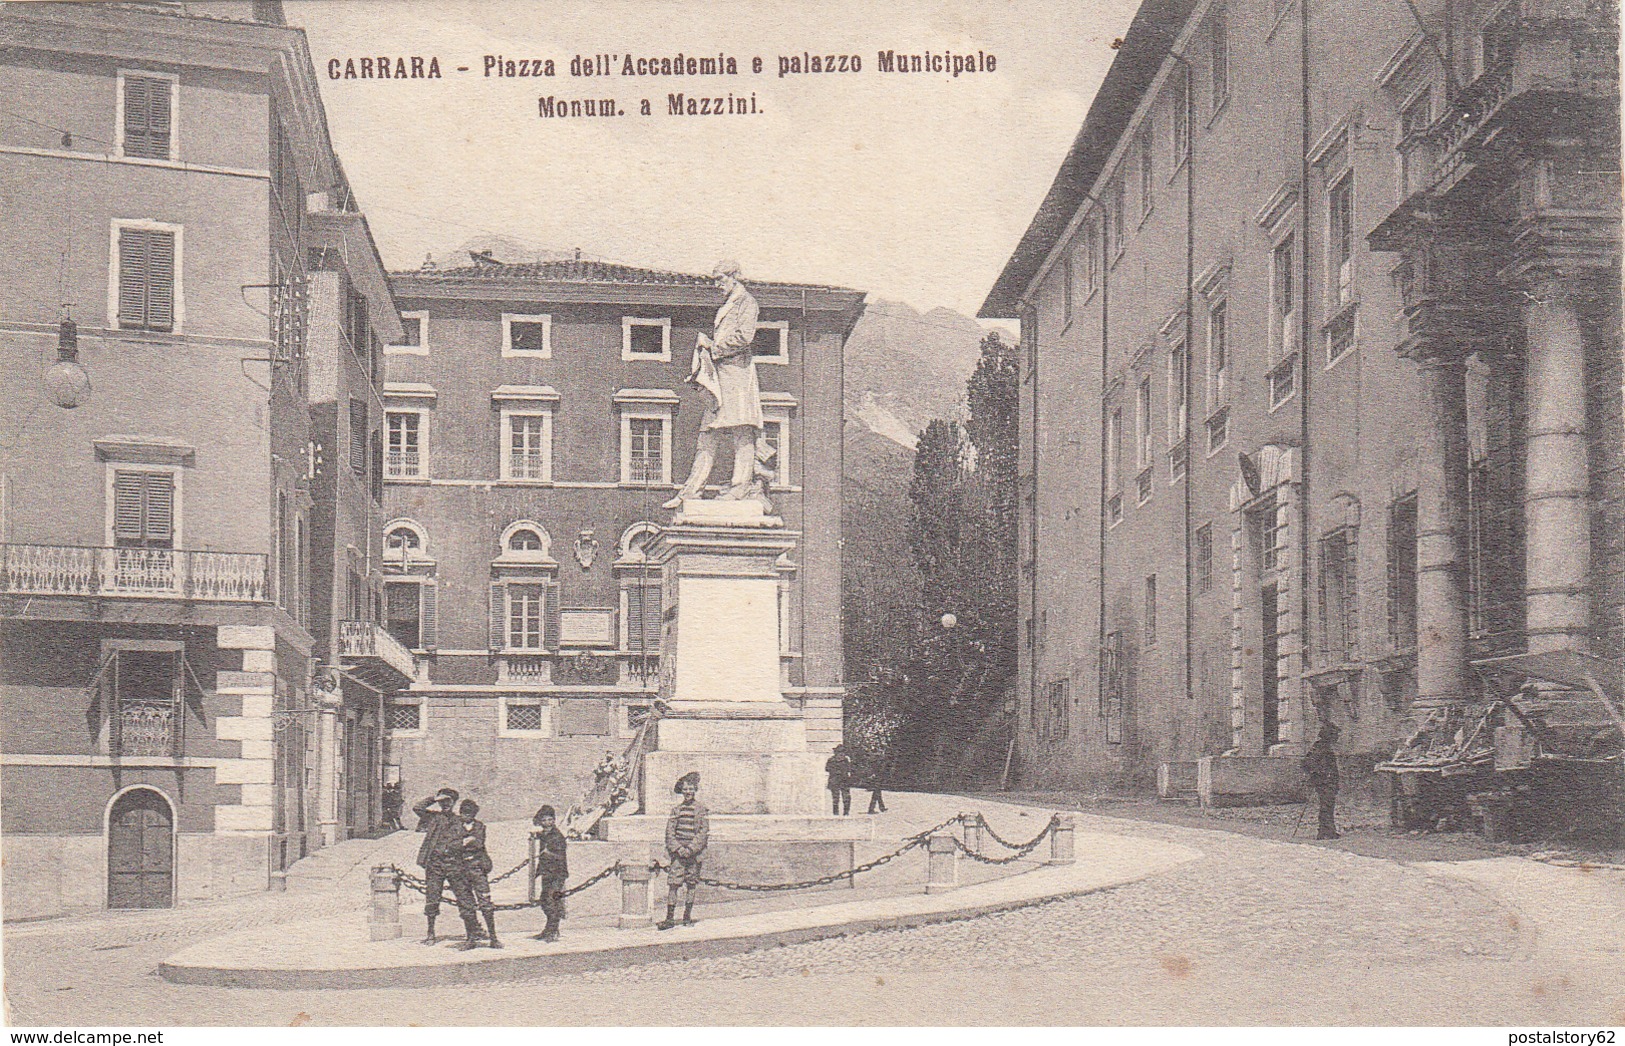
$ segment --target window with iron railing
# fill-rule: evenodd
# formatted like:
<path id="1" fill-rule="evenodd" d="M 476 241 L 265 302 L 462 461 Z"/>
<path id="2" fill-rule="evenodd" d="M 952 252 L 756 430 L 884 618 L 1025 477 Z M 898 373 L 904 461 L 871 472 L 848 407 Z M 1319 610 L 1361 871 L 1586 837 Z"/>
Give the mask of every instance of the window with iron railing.
<path id="1" fill-rule="evenodd" d="M 388 478 L 420 478 L 425 475 L 422 432 L 422 415 L 416 412 L 392 411 L 387 414 L 387 439 L 385 473 Z"/>

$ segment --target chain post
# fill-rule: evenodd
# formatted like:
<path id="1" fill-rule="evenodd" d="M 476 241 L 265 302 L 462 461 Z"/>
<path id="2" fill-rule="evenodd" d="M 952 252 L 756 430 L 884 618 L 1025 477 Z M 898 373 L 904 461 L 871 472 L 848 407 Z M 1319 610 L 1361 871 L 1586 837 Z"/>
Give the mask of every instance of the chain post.
<path id="1" fill-rule="evenodd" d="M 982 815 L 978 812 L 962 813 L 958 816 L 963 829 L 963 842 L 968 849 L 979 853 L 985 851 L 984 826 Z"/>
<path id="2" fill-rule="evenodd" d="M 539 867 L 539 856 L 541 829 L 532 827 L 528 836 L 528 850 L 527 901 L 531 904 L 535 904 L 539 901 L 537 872 Z"/>
<path id="3" fill-rule="evenodd" d="M 623 929 L 649 926 L 652 922 L 651 890 L 653 873 L 646 857 L 638 858 L 622 858 L 619 869 L 619 879 L 621 887 L 621 911 L 616 925 Z"/>
<path id="4" fill-rule="evenodd" d="M 1053 816 L 1050 837 L 1050 857 L 1046 863 L 1050 865 L 1070 865 L 1074 863 L 1074 816 L 1069 813 L 1058 813 Z"/>
<path id="5" fill-rule="evenodd" d="M 400 938 L 402 934 L 399 903 L 400 883 L 395 869 L 389 866 L 373 866 L 371 873 L 371 893 L 372 903 L 369 923 L 370 939 L 375 942 Z"/>
<path id="6" fill-rule="evenodd" d="M 958 842 L 951 834 L 941 833 L 931 835 L 927 843 L 928 859 L 926 893 L 931 894 L 943 892 L 957 888 L 957 872 Z"/>

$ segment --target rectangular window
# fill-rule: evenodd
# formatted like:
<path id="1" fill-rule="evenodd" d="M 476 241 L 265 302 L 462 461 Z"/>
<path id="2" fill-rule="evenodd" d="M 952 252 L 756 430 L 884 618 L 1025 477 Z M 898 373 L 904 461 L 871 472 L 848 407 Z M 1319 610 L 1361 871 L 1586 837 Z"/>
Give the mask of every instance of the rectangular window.
<path id="1" fill-rule="evenodd" d="M 626 482 L 638 484 L 659 484 L 668 482 L 665 453 L 666 419 L 633 417 L 627 420 L 627 452 L 628 468 Z"/>
<path id="2" fill-rule="evenodd" d="M 178 92 L 178 81 L 172 78 L 121 73 L 119 79 L 122 107 L 119 125 L 121 156 L 167 160 L 174 158 L 174 137 L 173 132 L 175 96 Z"/>
<path id="3" fill-rule="evenodd" d="M 1074 276 L 1071 256 L 1062 257 L 1060 276 L 1062 299 L 1063 326 L 1071 322 L 1073 313 L 1074 296 L 1073 281 Z"/>
<path id="4" fill-rule="evenodd" d="M 1170 409 L 1168 415 L 1168 439 L 1170 446 L 1179 445 L 1184 440 L 1188 414 L 1187 390 L 1188 386 L 1188 356 L 1183 340 L 1170 349 L 1167 368 L 1167 392 Z"/>
<path id="5" fill-rule="evenodd" d="M 1113 261 L 1124 252 L 1126 237 L 1124 218 L 1124 186 L 1120 180 L 1108 187 L 1108 250 Z"/>
<path id="6" fill-rule="evenodd" d="M 551 358 L 551 315 L 524 315 L 503 313 L 502 318 L 503 334 L 502 357 L 513 357 Z"/>
<path id="7" fill-rule="evenodd" d="M 1347 304 L 1352 298 L 1354 217 L 1353 212 L 1353 171 L 1348 171 L 1335 181 L 1328 190 L 1328 299 L 1335 307 Z"/>
<path id="8" fill-rule="evenodd" d="M 1142 128 L 1138 138 L 1138 158 L 1140 189 L 1140 205 L 1142 218 L 1151 213 L 1154 204 L 1155 186 L 1154 153 L 1151 118 L 1148 114 L 1146 125 Z"/>
<path id="9" fill-rule="evenodd" d="M 426 475 L 425 460 L 422 450 L 421 413 L 392 411 L 387 414 L 386 476 L 393 478 L 419 478 Z"/>
<path id="10" fill-rule="evenodd" d="M 1157 575 L 1150 575 L 1145 578 L 1144 582 L 1143 615 L 1145 644 L 1149 646 L 1157 644 Z"/>
<path id="11" fill-rule="evenodd" d="M 1096 225 L 1091 221 L 1086 227 L 1084 237 L 1085 271 L 1085 289 L 1087 294 L 1091 294 L 1098 288 L 1099 258 L 1099 236 Z"/>
<path id="12" fill-rule="evenodd" d="M 506 586 L 508 609 L 507 648 L 533 650 L 542 648 L 546 593 L 546 585 L 510 583 Z"/>
<path id="13" fill-rule="evenodd" d="M 1196 590 L 1200 593 L 1208 592 L 1212 588 L 1214 559 L 1213 533 L 1211 524 L 1203 524 L 1195 530 L 1194 570 Z"/>
<path id="14" fill-rule="evenodd" d="M 1326 664 L 1354 662 L 1358 656 L 1358 619 L 1356 594 L 1357 548 L 1356 531 L 1350 527 L 1339 529 L 1321 539 L 1319 551 L 1319 582 L 1318 591 L 1322 623 L 1320 642 L 1323 659 Z"/>
<path id="15" fill-rule="evenodd" d="M 551 481 L 551 414 L 545 412 L 535 413 L 518 413 L 503 411 L 502 416 L 503 438 L 501 473 L 503 480 Z"/>
<path id="16" fill-rule="evenodd" d="M 1388 582 L 1387 601 L 1390 646 L 1395 650 L 1408 650 L 1417 646 L 1417 504 L 1415 494 L 1400 498 L 1390 506 L 1387 523 Z"/>
<path id="17" fill-rule="evenodd" d="M 1326 363 L 1328 367 L 1336 363 L 1356 345 L 1356 310 L 1351 308 L 1339 314 L 1326 326 Z"/>
<path id="18" fill-rule="evenodd" d="M 1229 407 L 1223 407 L 1209 418 L 1206 423 L 1207 445 L 1207 452 L 1210 456 L 1225 446 L 1228 441 L 1228 421 Z"/>
<path id="19" fill-rule="evenodd" d="M 661 643 L 662 590 L 660 584 L 634 584 L 624 589 L 626 605 L 624 638 L 627 650 L 633 653 L 653 654 L 659 651 Z"/>
<path id="20" fill-rule="evenodd" d="M 351 291 L 347 298 L 345 329 L 352 351 L 360 358 L 365 359 L 370 350 L 371 332 L 369 305 L 365 296 Z"/>
<path id="21" fill-rule="evenodd" d="M 1219 301 L 1210 306 L 1209 325 L 1208 389 L 1208 408 L 1210 413 L 1228 402 L 1229 383 L 1228 378 L 1228 311 L 1227 302 Z"/>
<path id="22" fill-rule="evenodd" d="M 1279 359 L 1296 350 L 1296 314 L 1295 249 L 1294 237 L 1289 235 L 1274 247 L 1272 255 L 1272 346 L 1275 358 Z"/>
<path id="23" fill-rule="evenodd" d="M 622 360 L 670 361 L 670 318 L 652 318 L 622 317 L 623 337 Z"/>
<path id="24" fill-rule="evenodd" d="M 412 582 L 385 582 L 386 631 L 408 649 L 423 649 L 421 583 Z"/>
<path id="25" fill-rule="evenodd" d="M 424 311 L 401 312 L 401 323 L 403 335 L 399 343 L 385 346 L 385 355 L 427 355 L 429 350 L 428 343 L 428 313 Z"/>
<path id="26" fill-rule="evenodd" d="M 120 469 L 114 472 L 112 483 L 112 527 L 113 545 L 122 548 L 147 548 L 170 549 L 175 546 L 176 512 L 175 474 L 168 472 L 128 470 Z"/>
<path id="27" fill-rule="evenodd" d="M 521 732 L 536 733 L 545 731 L 545 710 L 540 698 L 510 696 L 503 699 L 504 727 L 506 732 Z"/>
<path id="28" fill-rule="evenodd" d="M 1068 680 L 1051 681 L 1047 686 L 1048 708 L 1048 728 L 1044 735 L 1051 739 L 1065 739 L 1069 733 L 1070 688 Z"/>
<path id="29" fill-rule="evenodd" d="M 1122 410 L 1115 407 L 1108 412 L 1106 435 L 1106 488 L 1108 492 L 1117 491 L 1121 485 L 1121 448 Z"/>
<path id="30" fill-rule="evenodd" d="M 1407 196 L 1425 187 L 1429 165 L 1426 151 L 1420 148 L 1421 140 L 1432 125 L 1433 119 L 1430 88 L 1424 88 L 1400 107 L 1400 140 L 1398 146 L 1401 168 L 1401 191 Z"/>
<path id="31" fill-rule="evenodd" d="M 1258 515 L 1261 543 L 1261 568 L 1266 571 L 1275 571 L 1281 568 L 1281 555 L 1287 535 L 1288 519 L 1288 507 L 1272 497 L 1271 501 L 1260 510 Z"/>
<path id="32" fill-rule="evenodd" d="M 757 364 L 789 364 L 789 321 L 759 321 L 752 343 L 752 357 Z"/>
<path id="33" fill-rule="evenodd" d="M 117 325 L 120 329 L 170 332 L 176 328 L 177 298 L 177 237 L 175 231 L 119 225 L 117 229 Z"/>
<path id="34" fill-rule="evenodd" d="M 1268 378 L 1270 410 L 1275 410 L 1291 400 L 1295 393 L 1297 362 L 1297 354 L 1290 354 L 1268 373 Z"/>
<path id="35" fill-rule="evenodd" d="M 185 689 L 182 644 L 150 641 L 127 641 L 130 647 L 111 651 L 111 659 L 103 673 L 109 754 L 130 757 L 174 757 L 182 740 L 180 717 Z"/>
<path id="36" fill-rule="evenodd" d="M 1217 111 L 1227 99 L 1229 90 L 1228 45 L 1228 27 L 1226 6 L 1221 3 L 1214 7 L 1210 17 L 1210 80 L 1212 108 Z"/>
<path id="37" fill-rule="evenodd" d="M 349 401 L 349 450 L 351 471 L 356 475 L 365 477 L 368 473 L 368 406 L 366 401 L 352 396 Z"/>
<path id="38" fill-rule="evenodd" d="M 1135 410 L 1136 434 L 1136 466 L 1140 469 L 1148 468 L 1153 461 L 1152 379 L 1148 376 L 1141 379 L 1136 387 Z"/>
<path id="39" fill-rule="evenodd" d="M 391 700 L 388 704 L 388 728 L 393 732 L 419 732 L 422 728 L 421 702 L 414 700 Z"/>
<path id="40" fill-rule="evenodd" d="M 1177 170 L 1185 161 L 1188 155 L 1190 136 L 1188 77 L 1191 73 L 1186 65 L 1183 72 L 1172 81 L 1170 103 L 1171 129 L 1171 171 Z"/>

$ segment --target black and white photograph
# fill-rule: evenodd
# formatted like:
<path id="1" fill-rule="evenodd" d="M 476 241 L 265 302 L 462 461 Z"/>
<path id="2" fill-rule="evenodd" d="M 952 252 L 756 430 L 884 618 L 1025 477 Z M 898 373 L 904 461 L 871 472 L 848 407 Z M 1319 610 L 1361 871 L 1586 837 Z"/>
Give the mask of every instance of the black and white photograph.
<path id="1" fill-rule="evenodd" d="M 201 1028 L 408 1043 L 465 1027 L 504 1042 L 591 1030 L 807 1029 L 1094 1029 L 1108 1041 L 1185 1041 L 1191 1029 L 1342 1029 L 1415 1041 L 1612 1045 L 1625 1023 L 1625 341 L 1622 333 L 1620 7 L 1616 0 L 24 0 L 0 9 L 0 1022 L 47 1043 L 202 1043 Z"/>

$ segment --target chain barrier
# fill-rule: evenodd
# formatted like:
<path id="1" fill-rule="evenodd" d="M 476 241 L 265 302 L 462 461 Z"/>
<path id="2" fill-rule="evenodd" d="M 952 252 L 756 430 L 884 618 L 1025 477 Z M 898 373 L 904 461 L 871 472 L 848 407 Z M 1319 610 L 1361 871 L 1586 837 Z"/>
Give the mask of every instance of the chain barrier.
<path id="1" fill-rule="evenodd" d="M 912 850 L 925 845 L 930 838 L 943 830 L 964 820 L 963 816 L 955 815 L 932 827 L 907 837 L 899 848 L 850 869 L 799 882 L 763 884 L 741 883 L 705 877 L 697 879 L 701 884 L 731 891 L 762 893 L 787 892 L 834 884 L 877 869 Z M 1036 838 L 1024 844 L 1012 844 L 998 836 L 984 819 L 981 823 L 984 830 L 999 844 L 1015 851 L 1012 855 L 1001 858 L 988 857 L 972 850 L 956 837 L 951 836 L 957 849 L 971 859 L 990 865 L 1006 865 L 1025 858 L 1056 828 L 1059 818 L 1053 814 L 1049 822 Z M 625 866 L 618 861 L 578 884 L 560 892 L 560 897 L 570 897 L 587 889 L 620 872 Z M 424 879 L 390 864 L 396 884 L 426 896 L 427 885 Z M 493 905 L 494 911 L 511 911 L 542 906 L 542 900 Z M 528 857 L 517 865 L 489 881 L 493 885 L 513 876 L 531 864 Z M 653 874 L 666 874 L 671 866 L 652 859 L 647 869 Z M 442 894 L 441 903 L 455 906 L 456 900 Z"/>
<path id="2" fill-rule="evenodd" d="M 530 858 L 528 857 L 509 870 L 493 878 L 489 879 L 489 884 L 493 886 L 509 878 L 521 870 L 527 868 L 530 864 Z"/>
<path id="3" fill-rule="evenodd" d="M 560 892 L 560 898 L 567 898 L 588 889 L 620 871 L 623 866 L 618 861 L 576 885 Z M 424 879 L 407 872 L 392 864 L 389 868 L 393 873 L 396 883 L 427 897 L 427 885 Z M 492 905 L 492 911 L 513 911 L 541 907 L 543 902 L 539 900 Z M 516 873 L 519 868 L 529 864 L 528 859 L 519 866 L 490 882 L 495 883 Z M 456 898 L 441 894 L 440 903 L 453 907 L 457 906 Z"/>
<path id="4" fill-rule="evenodd" d="M 981 822 L 981 827 L 992 840 L 1005 848 L 1015 850 L 1030 849 L 1046 836 L 1053 828 L 1057 819 L 1056 815 L 1052 815 L 1050 822 L 1035 840 L 1026 844 L 1020 844 L 1012 843 L 1002 838 L 984 818 Z"/>

